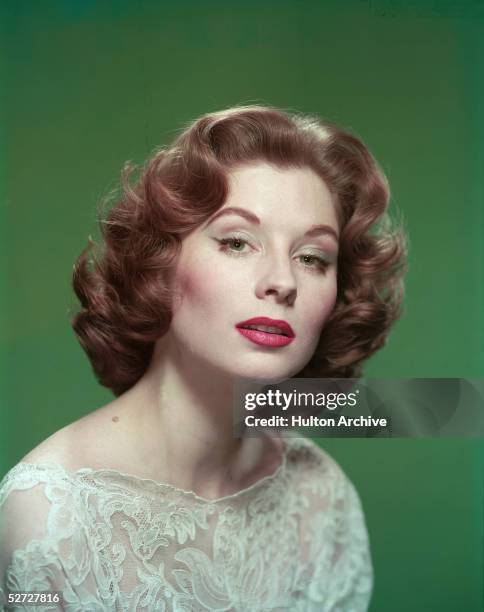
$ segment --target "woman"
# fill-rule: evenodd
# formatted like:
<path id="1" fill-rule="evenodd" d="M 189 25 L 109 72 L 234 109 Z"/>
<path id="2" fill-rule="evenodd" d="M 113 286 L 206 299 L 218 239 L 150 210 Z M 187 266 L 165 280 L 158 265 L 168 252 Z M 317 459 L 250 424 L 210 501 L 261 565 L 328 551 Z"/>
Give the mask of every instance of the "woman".
<path id="1" fill-rule="evenodd" d="M 339 466 L 314 443 L 304 439 L 272 437 L 232 438 L 232 393 L 234 380 L 273 381 L 294 377 L 354 377 L 361 373 L 361 363 L 383 345 L 400 310 L 404 248 L 402 232 L 391 229 L 385 214 L 389 196 L 385 178 L 365 146 L 354 136 L 322 120 L 259 106 L 247 106 L 205 115 L 187 127 L 169 147 L 159 150 L 145 166 L 134 188 L 129 184 L 129 167 L 124 174 L 124 195 L 101 224 L 106 249 L 90 261 L 84 252 L 74 269 L 73 284 L 82 306 L 72 324 L 100 383 L 112 390 L 117 399 L 57 432 L 24 457 L 2 480 L 0 492 L 3 531 L 0 559 L 3 592 L 60 591 L 64 610 L 260 611 L 264 610 L 367 611 L 372 589 L 372 571 L 367 532 L 358 494 Z M 276 343 L 290 330 L 292 341 Z"/>

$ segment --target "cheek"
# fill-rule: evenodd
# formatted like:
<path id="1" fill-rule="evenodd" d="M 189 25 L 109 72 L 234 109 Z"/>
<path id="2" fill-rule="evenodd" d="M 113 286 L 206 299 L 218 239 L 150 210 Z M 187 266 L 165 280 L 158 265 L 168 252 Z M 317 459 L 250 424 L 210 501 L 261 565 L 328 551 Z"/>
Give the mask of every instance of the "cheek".
<path id="1" fill-rule="evenodd" d="M 198 310 L 202 313 L 213 311 L 221 304 L 224 296 L 227 292 L 227 288 L 219 274 L 214 274 L 210 272 L 211 267 L 206 265 L 197 265 L 192 262 L 188 262 L 177 270 L 177 280 L 176 284 L 178 300 L 178 305 L 185 304 L 185 305 Z"/>
<path id="2" fill-rule="evenodd" d="M 177 274 L 176 290 L 177 305 L 179 309 L 183 305 L 187 306 L 188 305 L 200 303 L 204 298 L 204 288 L 205 284 L 203 281 L 202 275 L 192 268 L 191 270 L 189 266 L 187 267 L 180 268 Z"/>
<path id="3" fill-rule="evenodd" d="M 313 302 L 309 318 L 309 320 L 313 322 L 313 331 L 319 332 L 321 331 L 332 312 L 336 303 L 337 295 L 337 291 L 336 284 L 332 284 L 323 295 Z"/>

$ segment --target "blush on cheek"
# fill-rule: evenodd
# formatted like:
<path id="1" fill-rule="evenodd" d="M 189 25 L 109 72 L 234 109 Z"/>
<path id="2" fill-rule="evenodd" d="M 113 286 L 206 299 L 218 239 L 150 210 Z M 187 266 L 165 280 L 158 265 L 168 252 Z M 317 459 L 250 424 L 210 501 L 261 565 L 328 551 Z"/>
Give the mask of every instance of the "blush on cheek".
<path id="1" fill-rule="evenodd" d="M 217 289 L 215 277 L 206 272 L 192 268 L 192 270 L 189 265 L 180 269 L 177 275 L 177 281 L 176 285 L 179 298 L 178 304 L 180 305 L 182 301 L 187 302 L 198 310 L 203 309 L 204 305 L 211 305 L 216 306 L 221 296 Z"/>
<path id="2" fill-rule="evenodd" d="M 197 278 L 197 275 L 194 271 L 190 261 L 186 262 L 179 262 L 175 274 L 173 287 L 179 302 L 183 299 L 197 293 L 199 285 Z"/>
<path id="3" fill-rule="evenodd" d="M 187 270 L 189 269 L 180 269 L 177 279 L 177 285 L 178 289 L 183 296 L 192 294 L 196 289 L 196 283 L 194 280 L 194 275 Z"/>

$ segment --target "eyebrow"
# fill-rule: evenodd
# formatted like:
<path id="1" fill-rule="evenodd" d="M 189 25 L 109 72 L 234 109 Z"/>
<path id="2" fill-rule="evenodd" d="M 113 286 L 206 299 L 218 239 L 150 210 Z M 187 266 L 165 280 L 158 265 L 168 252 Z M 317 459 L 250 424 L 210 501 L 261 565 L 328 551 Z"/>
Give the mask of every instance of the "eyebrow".
<path id="1" fill-rule="evenodd" d="M 205 228 L 217 219 L 228 214 L 234 214 L 242 217 L 252 224 L 260 225 L 261 223 L 259 217 L 247 210 L 239 207 L 227 207 L 219 211 L 205 224 Z M 330 225 L 312 225 L 304 234 L 305 237 L 314 237 L 322 235 L 326 235 L 331 237 L 338 243 L 338 234 Z"/>

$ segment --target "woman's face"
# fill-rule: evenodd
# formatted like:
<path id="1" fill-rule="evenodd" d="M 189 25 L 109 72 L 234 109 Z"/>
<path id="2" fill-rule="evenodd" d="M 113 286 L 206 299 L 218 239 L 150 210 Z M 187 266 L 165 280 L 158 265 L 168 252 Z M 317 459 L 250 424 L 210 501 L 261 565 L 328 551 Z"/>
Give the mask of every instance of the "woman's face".
<path id="1" fill-rule="evenodd" d="M 261 162 L 239 167 L 229 174 L 229 195 L 223 206 L 208 221 L 188 235 L 183 241 L 175 273 L 176 300 L 169 332 L 184 359 L 193 357 L 237 379 L 275 381 L 293 376 L 304 367 L 313 355 L 322 329 L 335 304 L 337 289 L 338 224 L 332 197 L 323 181 L 309 168 L 283 169 Z M 259 316 L 289 323 L 294 335 L 291 339 L 281 334 L 271 334 L 266 331 L 241 332 L 237 325 Z"/>

